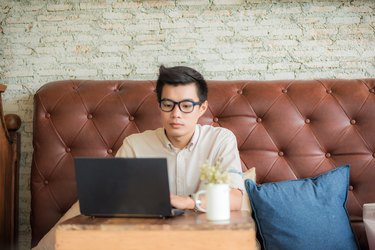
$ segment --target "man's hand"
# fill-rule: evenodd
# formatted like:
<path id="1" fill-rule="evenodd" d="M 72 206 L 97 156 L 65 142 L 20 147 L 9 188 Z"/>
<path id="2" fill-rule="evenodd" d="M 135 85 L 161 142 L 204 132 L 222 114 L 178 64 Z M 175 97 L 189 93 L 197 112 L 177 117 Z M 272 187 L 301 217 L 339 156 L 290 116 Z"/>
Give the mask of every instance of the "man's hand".
<path id="1" fill-rule="evenodd" d="M 180 196 L 172 194 L 170 194 L 171 205 L 176 208 L 181 209 L 194 209 L 194 200 L 188 196 Z"/>
<path id="2" fill-rule="evenodd" d="M 239 210 L 241 209 L 242 199 L 242 191 L 241 191 L 238 189 L 231 188 L 230 193 L 230 207 L 232 211 L 235 210 Z"/>
<path id="3" fill-rule="evenodd" d="M 195 203 L 193 199 L 191 197 L 187 196 L 182 196 L 171 194 L 170 193 L 170 197 L 171 205 L 176 208 L 181 209 L 194 209 Z M 242 197 L 242 193 L 239 189 L 235 189 L 231 188 L 230 191 L 230 209 L 233 210 L 239 210 L 241 209 Z M 206 200 L 204 195 L 203 194 L 200 198 L 201 202 L 201 207 L 205 208 Z"/>

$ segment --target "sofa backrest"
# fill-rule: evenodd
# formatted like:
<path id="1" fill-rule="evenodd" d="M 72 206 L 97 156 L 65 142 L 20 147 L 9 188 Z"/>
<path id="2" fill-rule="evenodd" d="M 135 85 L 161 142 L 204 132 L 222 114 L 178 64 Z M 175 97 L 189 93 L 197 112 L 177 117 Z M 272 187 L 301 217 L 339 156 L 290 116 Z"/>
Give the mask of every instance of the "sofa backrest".
<path id="1" fill-rule="evenodd" d="M 349 195 L 347 206 L 353 227 L 362 246 L 367 244 L 362 219 L 362 207 L 364 203 L 375 202 L 375 79 L 361 79 L 363 80 L 259 81 L 209 81 L 209 109 L 198 122 L 228 128 L 236 134 L 243 170 L 256 166 L 257 182 L 261 183 L 304 178 L 318 175 L 340 165 L 350 164 L 351 168 Z M 32 173 L 31 178 L 32 212 L 31 216 L 32 236 L 32 245 L 36 244 L 71 206 L 77 198 L 73 162 L 74 156 L 90 156 L 113 157 L 127 135 L 160 127 L 159 110 L 155 92 L 155 81 L 123 81 L 107 80 L 97 81 L 67 80 L 48 83 L 39 89 L 34 97 L 34 121 Z"/>

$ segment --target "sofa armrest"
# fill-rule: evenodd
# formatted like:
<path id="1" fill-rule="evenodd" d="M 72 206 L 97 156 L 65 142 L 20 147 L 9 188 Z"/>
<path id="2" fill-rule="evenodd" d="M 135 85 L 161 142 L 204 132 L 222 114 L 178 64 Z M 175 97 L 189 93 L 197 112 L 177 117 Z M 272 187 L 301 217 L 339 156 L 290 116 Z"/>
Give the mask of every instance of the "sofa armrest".
<path id="1" fill-rule="evenodd" d="M 0 248 L 4 247 L 6 248 L 14 246 L 16 240 L 18 221 L 18 175 L 20 151 L 20 135 L 17 131 L 21 125 L 21 120 L 19 116 L 14 114 L 9 114 L 4 116 L 2 104 L 1 95 L 6 89 L 6 85 L 0 84 L 0 200 L 2 201 L 0 204 Z"/>

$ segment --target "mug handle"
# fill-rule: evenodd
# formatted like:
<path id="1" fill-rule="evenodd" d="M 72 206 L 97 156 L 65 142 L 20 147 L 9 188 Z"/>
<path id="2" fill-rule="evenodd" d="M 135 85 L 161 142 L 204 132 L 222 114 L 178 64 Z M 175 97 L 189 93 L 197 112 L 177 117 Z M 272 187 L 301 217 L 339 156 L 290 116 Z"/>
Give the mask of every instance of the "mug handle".
<path id="1" fill-rule="evenodd" d="M 194 197 L 195 206 L 197 210 L 202 212 L 206 212 L 206 209 L 205 209 L 200 206 L 201 202 L 200 198 L 199 200 L 200 195 L 205 194 L 206 192 L 206 190 L 202 190 L 198 191 L 196 194 L 195 192 L 193 199 Z"/>

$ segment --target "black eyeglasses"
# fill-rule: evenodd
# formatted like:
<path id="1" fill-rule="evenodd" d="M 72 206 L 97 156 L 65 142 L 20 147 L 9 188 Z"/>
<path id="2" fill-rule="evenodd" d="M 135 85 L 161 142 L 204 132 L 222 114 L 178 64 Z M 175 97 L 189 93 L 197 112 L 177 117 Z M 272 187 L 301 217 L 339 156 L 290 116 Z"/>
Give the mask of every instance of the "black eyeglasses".
<path id="1" fill-rule="evenodd" d="M 176 105 L 178 106 L 181 112 L 186 113 L 191 113 L 196 105 L 201 105 L 201 102 L 196 102 L 189 100 L 183 100 L 179 102 L 176 102 L 170 99 L 167 99 L 165 98 L 160 101 L 160 107 L 162 111 L 166 112 L 170 112 L 174 109 Z"/>

